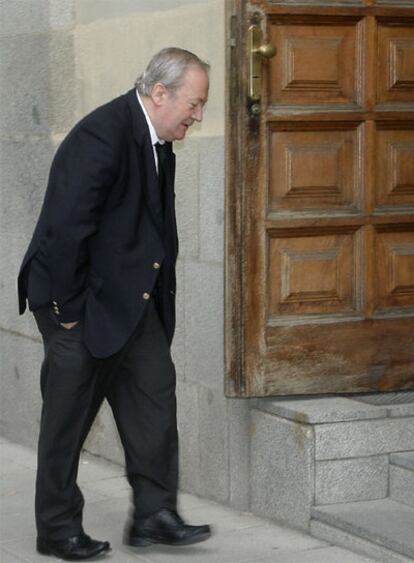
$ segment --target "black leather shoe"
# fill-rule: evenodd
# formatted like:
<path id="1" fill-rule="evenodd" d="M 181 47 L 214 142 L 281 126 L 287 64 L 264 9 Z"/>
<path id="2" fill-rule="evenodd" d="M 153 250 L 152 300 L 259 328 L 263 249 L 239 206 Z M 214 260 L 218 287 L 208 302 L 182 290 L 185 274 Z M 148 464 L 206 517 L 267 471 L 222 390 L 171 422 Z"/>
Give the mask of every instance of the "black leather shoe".
<path id="1" fill-rule="evenodd" d="M 209 538 L 211 534 L 209 525 L 192 526 L 186 524 L 176 512 L 169 509 L 163 508 L 143 521 L 133 524 L 126 539 L 126 543 L 134 547 L 143 547 L 152 544 L 183 545 L 187 545 L 203 541 Z"/>
<path id="2" fill-rule="evenodd" d="M 59 558 L 70 561 L 81 561 L 95 558 L 111 550 L 109 542 L 105 542 L 94 540 L 85 534 L 70 537 L 63 540 L 48 540 L 37 537 L 37 551 L 44 555 L 53 555 Z"/>

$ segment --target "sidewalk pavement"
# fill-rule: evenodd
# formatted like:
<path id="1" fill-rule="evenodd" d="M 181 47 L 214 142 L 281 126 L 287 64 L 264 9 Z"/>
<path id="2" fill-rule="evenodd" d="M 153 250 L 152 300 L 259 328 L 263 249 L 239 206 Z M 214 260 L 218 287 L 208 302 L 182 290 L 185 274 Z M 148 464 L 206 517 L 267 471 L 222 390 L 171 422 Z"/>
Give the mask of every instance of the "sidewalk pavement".
<path id="1" fill-rule="evenodd" d="M 185 547 L 154 546 L 133 549 L 122 544 L 122 536 L 130 505 L 130 490 L 121 467 L 92 456 L 84 455 L 80 467 L 79 479 L 86 501 L 84 520 L 84 528 L 92 537 L 111 541 L 112 553 L 98 561 L 110 563 L 359 563 L 374 561 L 316 539 L 299 532 L 256 517 L 249 513 L 239 512 L 211 501 L 184 493 L 180 494 L 180 511 L 187 522 L 196 524 L 212 523 L 213 536 L 205 542 Z M 34 547 L 36 535 L 33 512 L 33 495 L 36 461 L 35 451 L 0 438 L 0 471 L 1 477 L 0 504 L 0 563 L 38 563 L 59 561 L 53 557 L 37 554 Z"/>

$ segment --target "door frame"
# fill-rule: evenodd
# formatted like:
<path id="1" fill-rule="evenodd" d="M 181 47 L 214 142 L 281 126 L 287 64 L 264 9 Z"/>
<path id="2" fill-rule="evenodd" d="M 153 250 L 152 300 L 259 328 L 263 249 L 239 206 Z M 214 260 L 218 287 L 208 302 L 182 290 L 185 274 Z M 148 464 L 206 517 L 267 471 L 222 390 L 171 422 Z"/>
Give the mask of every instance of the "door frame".
<path id="1" fill-rule="evenodd" d="M 244 2 L 237 0 L 226 0 L 225 27 L 226 27 L 225 86 L 226 97 L 225 105 L 225 250 L 224 285 L 224 344 L 225 394 L 229 397 L 239 397 L 244 395 L 243 369 L 244 363 L 243 330 L 243 274 L 242 270 L 243 256 L 243 196 L 244 190 L 240 189 L 244 176 L 240 167 L 242 161 L 243 145 L 242 125 L 245 104 L 247 100 L 245 88 L 240 88 L 244 75 L 243 30 L 242 23 L 245 9 Z"/>

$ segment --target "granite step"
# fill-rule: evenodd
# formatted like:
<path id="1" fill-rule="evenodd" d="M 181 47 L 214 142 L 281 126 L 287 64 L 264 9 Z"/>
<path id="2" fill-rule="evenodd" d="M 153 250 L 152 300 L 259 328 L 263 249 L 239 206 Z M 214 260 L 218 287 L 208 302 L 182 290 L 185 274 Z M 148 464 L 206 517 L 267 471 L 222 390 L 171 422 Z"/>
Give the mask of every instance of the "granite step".
<path id="1" fill-rule="evenodd" d="M 414 561 L 414 508 L 388 498 L 377 500 L 336 504 L 312 508 L 311 532 L 314 536 L 348 548 L 387 563 L 397 563 L 409 561 Z"/>
<path id="2" fill-rule="evenodd" d="M 389 478 L 390 498 L 394 500 L 408 505 L 414 508 L 414 451 L 410 452 L 391 454 L 390 458 L 389 473 Z"/>
<path id="3" fill-rule="evenodd" d="M 407 452 L 395 453 L 390 455 L 390 463 L 393 465 L 404 468 L 413 472 L 414 472 L 414 451 L 405 451 Z"/>

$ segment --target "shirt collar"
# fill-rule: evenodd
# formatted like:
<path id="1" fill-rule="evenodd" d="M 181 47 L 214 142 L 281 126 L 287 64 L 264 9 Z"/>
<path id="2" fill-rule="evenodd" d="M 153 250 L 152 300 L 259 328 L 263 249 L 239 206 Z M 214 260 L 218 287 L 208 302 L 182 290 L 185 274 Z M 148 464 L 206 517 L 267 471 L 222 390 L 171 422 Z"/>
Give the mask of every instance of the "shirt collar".
<path id="1" fill-rule="evenodd" d="M 136 89 L 136 93 L 138 101 L 143 111 L 149 129 L 151 140 L 152 145 L 154 145 L 158 143 L 162 145 L 166 142 L 165 141 L 159 138 L 152 123 L 147 111 L 144 105 L 141 97 L 138 91 Z"/>

